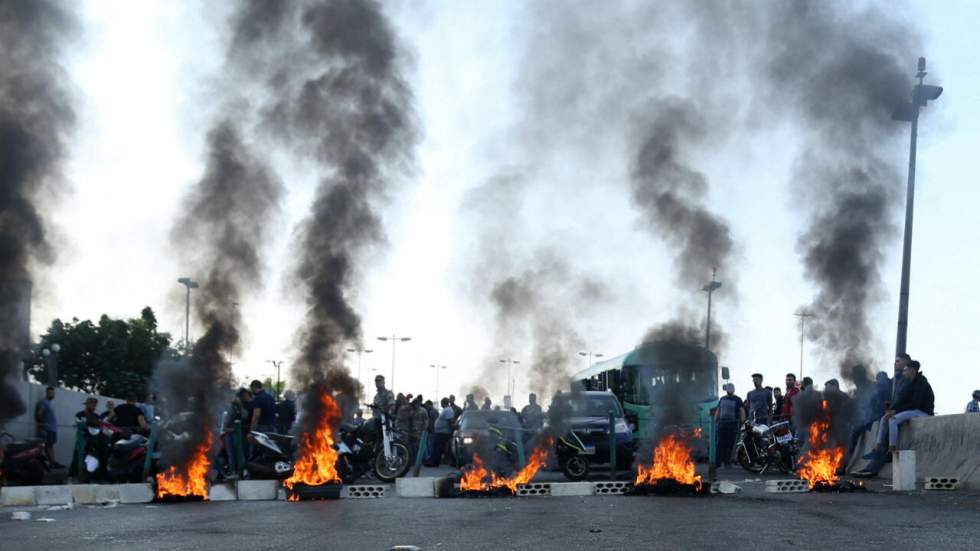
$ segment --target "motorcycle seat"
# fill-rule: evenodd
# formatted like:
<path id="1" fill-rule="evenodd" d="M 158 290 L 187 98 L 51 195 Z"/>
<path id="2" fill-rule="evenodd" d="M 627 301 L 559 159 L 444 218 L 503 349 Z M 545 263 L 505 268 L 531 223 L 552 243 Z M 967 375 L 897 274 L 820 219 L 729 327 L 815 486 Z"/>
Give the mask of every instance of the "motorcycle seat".
<path id="1" fill-rule="evenodd" d="M 13 455 L 33 448 L 37 446 L 39 442 L 27 440 L 29 441 L 20 441 L 12 442 L 6 446 L 6 453 L 9 455 Z"/>

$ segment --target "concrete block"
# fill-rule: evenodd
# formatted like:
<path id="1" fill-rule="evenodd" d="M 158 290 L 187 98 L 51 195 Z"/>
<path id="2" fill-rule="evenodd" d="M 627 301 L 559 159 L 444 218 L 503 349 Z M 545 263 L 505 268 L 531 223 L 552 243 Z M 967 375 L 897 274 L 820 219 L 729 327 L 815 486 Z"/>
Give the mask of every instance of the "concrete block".
<path id="1" fill-rule="evenodd" d="M 57 485 L 53 486 L 36 486 L 36 501 L 37 505 L 63 505 L 73 503 L 73 499 L 71 487 L 67 485 Z"/>
<path id="2" fill-rule="evenodd" d="M 592 482 L 566 482 L 564 483 L 550 483 L 550 495 L 559 497 L 564 496 L 587 496 L 594 495 L 594 487 Z"/>
<path id="3" fill-rule="evenodd" d="M 518 484 L 516 496 L 547 496 L 551 495 L 551 483 L 529 483 L 527 484 Z"/>
<path id="4" fill-rule="evenodd" d="M 712 484 L 710 488 L 711 493 L 729 494 L 729 495 L 741 493 L 741 487 L 727 480 L 722 480 Z"/>
<path id="5" fill-rule="evenodd" d="M 387 497 L 388 485 L 376 484 L 378 485 L 344 485 L 341 489 L 340 498 L 351 499 L 361 499 L 382 498 Z"/>
<path id="6" fill-rule="evenodd" d="M 275 480 L 240 480 L 236 482 L 237 488 L 237 495 L 239 500 L 276 500 L 279 486 L 279 481 Z"/>
<path id="7" fill-rule="evenodd" d="M 916 488 L 916 452 L 913 450 L 900 450 L 893 453 L 892 470 L 892 491 L 914 491 Z"/>
<path id="8" fill-rule="evenodd" d="M 786 479 L 782 480 L 770 480 L 766 481 L 765 490 L 769 493 L 804 493 L 809 492 L 809 485 L 805 480 L 791 479 Z"/>
<path id="9" fill-rule="evenodd" d="M 602 482 L 594 482 L 593 485 L 595 495 L 621 495 L 625 494 L 632 489 L 634 483 L 627 481 L 604 481 Z"/>
<path id="10" fill-rule="evenodd" d="M 286 488 L 282 487 L 280 487 L 277 491 L 277 495 L 276 499 L 279 501 L 287 501 L 288 499 L 288 494 Z"/>
<path id="11" fill-rule="evenodd" d="M 218 484 L 212 484 L 209 490 L 209 501 L 233 501 L 238 499 L 237 494 L 237 489 L 234 483 L 230 482 Z"/>
<path id="12" fill-rule="evenodd" d="M 121 484 L 117 486 L 119 493 L 120 502 L 125 504 L 130 503 L 149 503 L 153 501 L 154 497 L 154 491 L 153 486 L 149 483 L 132 483 L 130 484 Z"/>
<path id="13" fill-rule="evenodd" d="M 960 482 L 959 477 L 938 476 L 924 478 L 924 490 L 955 490 L 959 488 Z"/>
<path id="14" fill-rule="evenodd" d="M 118 486 L 110 484 L 79 484 L 69 486 L 75 503 L 84 504 L 98 504 L 121 501 Z"/>
<path id="15" fill-rule="evenodd" d="M 36 504 L 36 491 L 34 486 L 5 486 L 0 489 L 0 505 L 7 506 L 32 506 Z"/>
<path id="16" fill-rule="evenodd" d="M 435 497 L 440 498 L 445 498 L 452 497 L 454 493 L 454 479 L 450 477 L 439 477 L 434 480 L 434 487 Z"/>
<path id="17" fill-rule="evenodd" d="M 416 498 L 430 498 L 435 497 L 435 486 L 436 478 L 432 477 L 421 477 L 417 478 L 411 477 L 396 478 L 395 488 L 397 497 Z"/>

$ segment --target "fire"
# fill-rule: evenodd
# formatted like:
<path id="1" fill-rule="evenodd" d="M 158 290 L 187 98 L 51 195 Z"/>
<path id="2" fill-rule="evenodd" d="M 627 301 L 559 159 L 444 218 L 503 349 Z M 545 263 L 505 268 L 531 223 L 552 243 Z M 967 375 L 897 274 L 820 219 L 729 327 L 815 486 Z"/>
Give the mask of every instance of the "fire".
<path id="1" fill-rule="evenodd" d="M 341 412 L 339 407 L 327 391 L 322 391 L 320 397 L 323 412 L 319 420 L 315 431 L 303 434 L 293 472 L 289 478 L 283 481 L 283 485 L 290 490 L 295 484 L 300 483 L 310 486 L 317 486 L 332 482 L 341 482 L 336 469 L 336 462 L 339 454 L 334 448 L 334 427 L 339 424 L 341 417 Z M 298 500 L 298 495 L 294 494 L 289 497 L 292 502 Z"/>
<path id="2" fill-rule="evenodd" d="M 691 447 L 675 434 L 670 434 L 659 442 L 653 456 L 653 464 L 650 468 L 638 464 L 638 472 L 635 481 L 636 485 L 647 484 L 652 485 L 663 479 L 670 479 L 686 485 L 693 485 L 697 488 L 701 488 L 701 477 L 695 474 L 695 465 L 693 460 Z"/>
<path id="3" fill-rule="evenodd" d="M 830 430 L 830 422 L 829 403 L 824 399 L 821 404 L 821 416 L 809 426 L 809 449 L 802 459 L 798 473 L 800 478 L 807 481 L 811 490 L 818 484 L 833 485 L 838 483 L 837 473 L 844 456 L 844 449 L 840 447 L 832 447 L 829 442 Z"/>
<path id="4" fill-rule="evenodd" d="M 209 454 L 213 440 L 213 434 L 208 431 L 206 440 L 201 443 L 186 466 L 178 470 L 177 466 L 171 466 L 164 472 L 156 475 L 157 487 L 157 498 L 163 498 L 169 496 L 181 497 L 186 496 L 198 496 L 208 500 L 208 490 L 206 476 L 210 468 L 210 461 Z"/>
<path id="5" fill-rule="evenodd" d="M 463 476 L 460 481 L 460 491 L 488 491 L 500 488 L 506 488 L 513 494 L 517 494 L 517 485 L 529 483 L 545 464 L 550 450 L 554 442 L 550 438 L 533 452 L 526 465 L 511 477 L 503 477 L 487 470 L 480 456 L 474 452 L 473 465 L 464 471 Z"/>

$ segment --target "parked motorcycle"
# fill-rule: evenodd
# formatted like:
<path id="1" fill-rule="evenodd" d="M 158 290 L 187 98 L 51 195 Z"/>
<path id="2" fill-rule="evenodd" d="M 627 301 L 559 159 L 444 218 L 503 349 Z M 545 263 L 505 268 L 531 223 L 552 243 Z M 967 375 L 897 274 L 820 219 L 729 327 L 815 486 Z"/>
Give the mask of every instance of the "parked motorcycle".
<path id="1" fill-rule="evenodd" d="M 375 417 L 359 425 L 345 422 L 341 424 L 337 446 L 338 454 L 337 468 L 343 482 L 352 483 L 370 471 L 381 482 L 391 482 L 406 473 L 410 467 L 412 458 L 408 448 L 400 439 L 399 433 L 393 429 L 391 421 L 387 414 L 375 406 L 369 404 Z"/>
<path id="2" fill-rule="evenodd" d="M 7 482 L 14 482 L 26 484 L 40 484 L 43 480 L 45 472 L 50 470 L 42 439 L 30 439 L 18 441 L 9 433 L 3 431 L 0 435 L 0 485 Z"/>
<path id="3" fill-rule="evenodd" d="M 579 481 L 584 479 L 589 475 L 591 459 L 595 454 L 595 447 L 590 448 L 584 444 L 579 436 L 574 431 L 570 431 L 565 435 L 559 438 L 556 444 L 556 450 L 559 466 L 566 478 L 572 481 Z"/>
<path id="4" fill-rule="evenodd" d="M 133 434 L 128 437 L 117 439 L 112 445 L 108 458 L 106 470 L 107 478 L 113 482 L 138 482 L 142 480 L 146 456 L 148 452 L 148 439 L 140 434 Z"/>
<path id="5" fill-rule="evenodd" d="M 246 461 L 245 470 L 245 478 L 260 479 L 285 479 L 292 475 L 294 468 L 294 436 L 253 431 L 249 434 L 253 450 Z"/>
<path id="6" fill-rule="evenodd" d="M 741 429 L 736 446 L 736 454 L 740 465 L 746 470 L 759 475 L 774 466 L 784 473 L 790 473 L 795 471 L 799 447 L 788 421 L 783 421 L 775 423 L 770 426 L 763 424 L 757 424 L 747 421 Z"/>

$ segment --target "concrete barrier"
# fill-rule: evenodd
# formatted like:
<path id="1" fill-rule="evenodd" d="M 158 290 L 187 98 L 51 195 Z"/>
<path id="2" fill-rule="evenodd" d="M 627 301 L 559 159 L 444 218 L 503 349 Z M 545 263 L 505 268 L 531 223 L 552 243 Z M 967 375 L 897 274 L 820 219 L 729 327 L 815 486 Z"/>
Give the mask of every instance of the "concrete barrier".
<path id="1" fill-rule="evenodd" d="M 5 486 L 0 489 L 0 505 L 7 506 L 31 506 L 36 504 L 36 491 L 34 486 Z"/>
<path id="2" fill-rule="evenodd" d="M 420 477 L 418 478 L 410 477 L 396 479 L 395 489 L 397 497 L 416 498 L 432 498 L 436 496 L 435 487 L 437 479 L 434 477 Z"/>
<path id="3" fill-rule="evenodd" d="M 135 483 L 131 484 L 121 484 L 117 486 L 119 492 L 120 502 L 125 504 L 146 503 L 152 502 L 154 498 L 154 491 L 153 486 L 149 483 Z"/>
<path id="4" fill-rule="evenodd" d="M 240 500 L 276 500 L 279 484 L 278 480 L 240 480 L 236 482 L 237 498 Z"/>
<path id="5" fill-rule="evenodd" d="M 238 499 L 237 489 L 234 483 L 230 482 L 218 484 L 212 484 L 209 490 L 209 501 L 233 501 Z"/>
<path id="6" fill-rule="evenodd" d="M 589 496 L 594 495 L 594 487 L 592 482 L 566 482 L 562 483 L 551 483 L 550 488 L 550 495 L 555 497 L 570 496 Z"/>
<path id="7" fill-rule="evenodd" d="M 59 485 L 55 486 L 36 486 L 36 505 L 63 505 L 73 503 L 73 497 L 71 487 L 66 485 Z"/>
<path id="8" fill-rule="evenodd" d="M 117 485 L 81 484 L 67 486 L 70 490 L 75 503 L 84 504 L 98 504 L 121 501 L 119 489 Z"/>
<path id="9" fill-rule="evenodd" d="M 960 488 L 971 490 L 980 490 L 980 437 L 980 414 L 971 413 L 915 418 L 900 426 L 898 450 L 912 450 L 916 452 L 916 480 L 923 481 L 928 477 L 938 476 L 957 478 L 960 482 Z M 872 449 L 877 431 L 877 424 L 864 435 L 862 444 L 849 465 L 849 471 L 859 470 L 867 463 L 860 457 Z M 878 475 L 883 478 L 892 478 L 892 464 L 887 464 Z"/>

